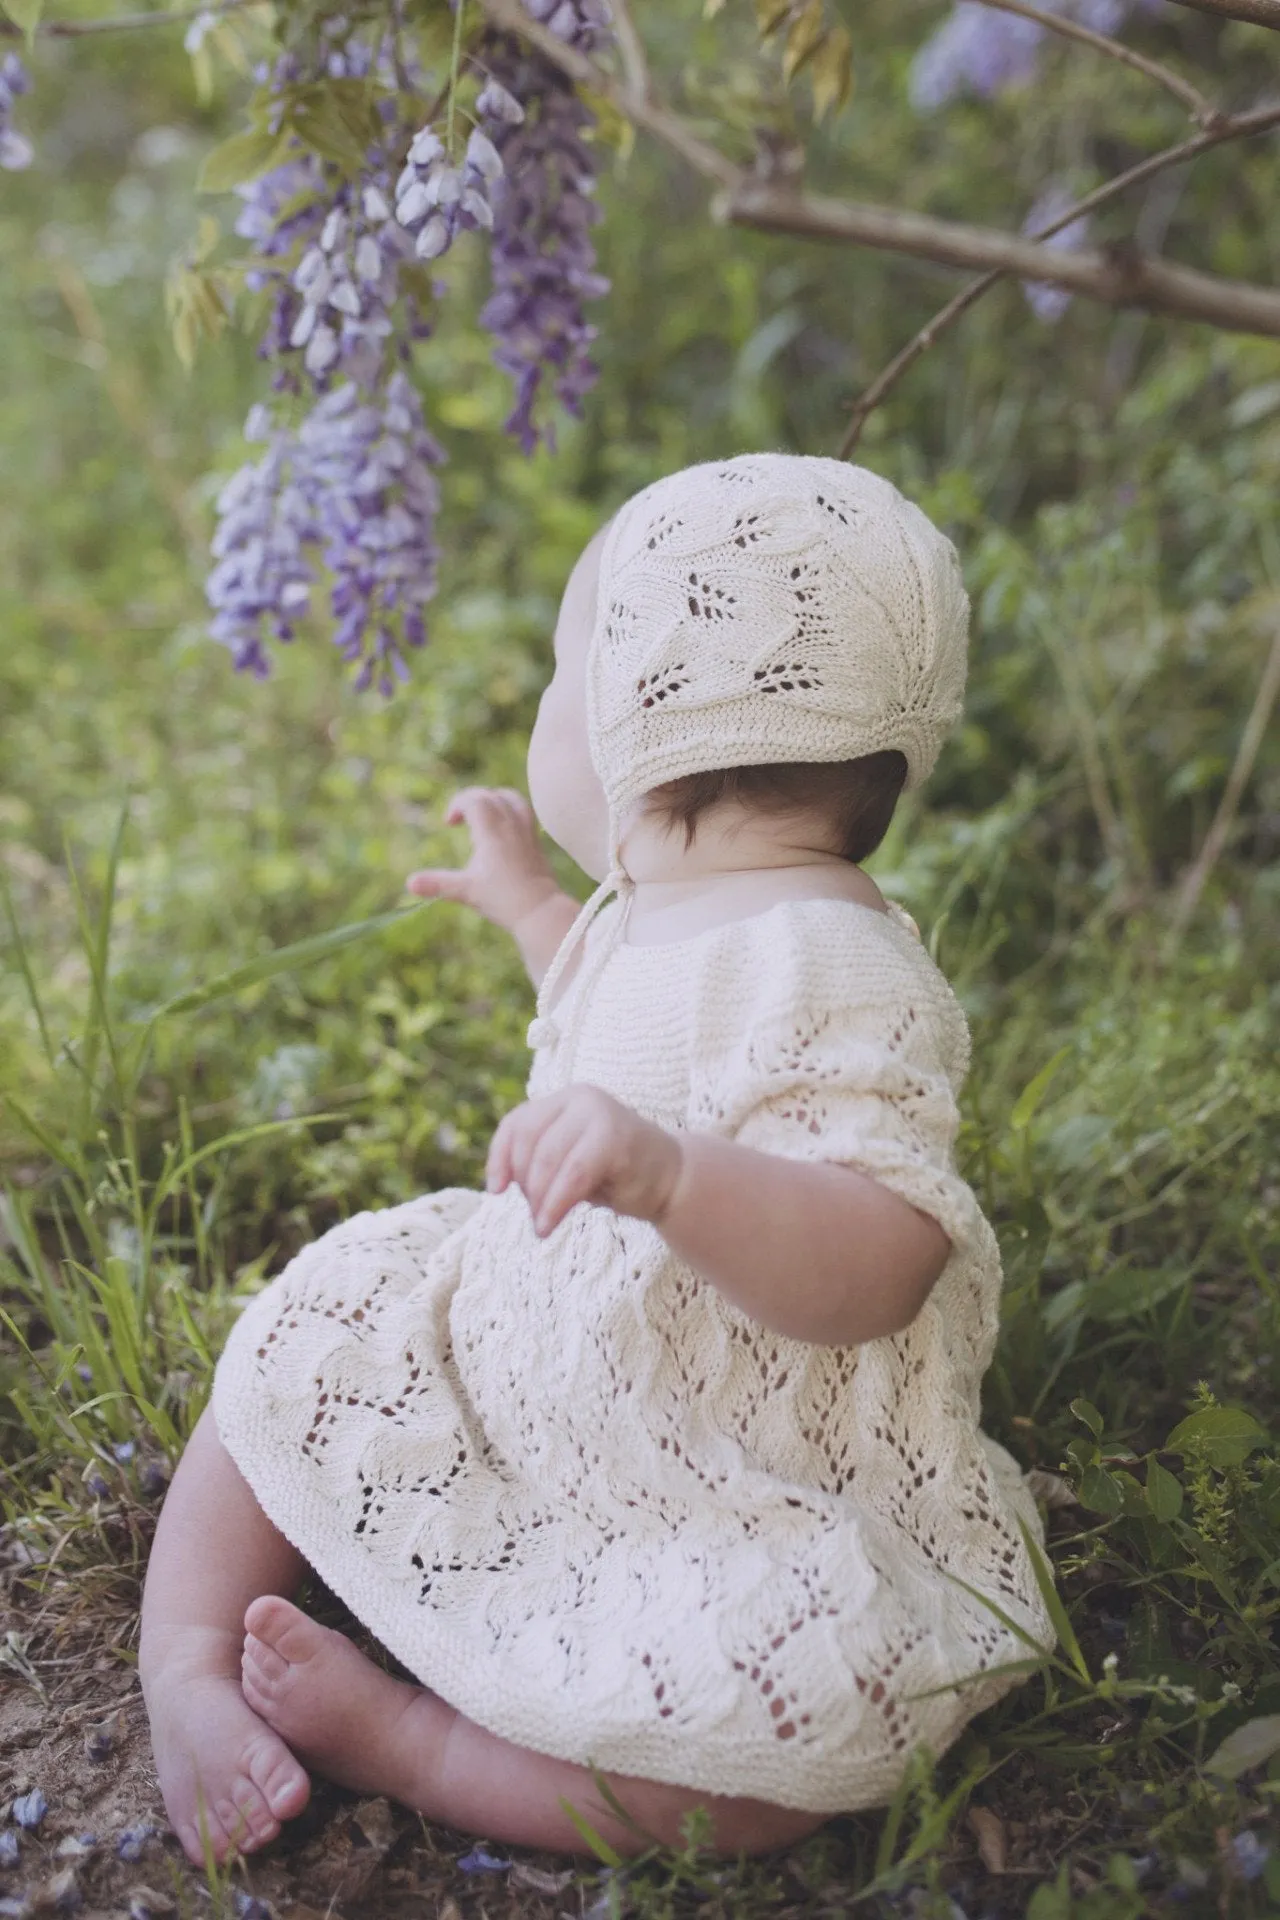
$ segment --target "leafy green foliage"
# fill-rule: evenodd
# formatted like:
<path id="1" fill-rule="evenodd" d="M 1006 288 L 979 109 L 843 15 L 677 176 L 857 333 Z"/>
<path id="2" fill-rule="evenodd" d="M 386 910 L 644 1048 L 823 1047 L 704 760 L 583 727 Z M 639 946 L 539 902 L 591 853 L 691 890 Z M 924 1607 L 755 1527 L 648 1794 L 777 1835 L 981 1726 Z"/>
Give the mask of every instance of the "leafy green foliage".
<path id="1" fill-rule="evenodd" d="M 734 447 L 832 449 L 854 390 L 946 296 L 951 279 L 906 263 L 714 229 L 676 171 L 641 142 L 606 187 L 617 215 L 602 233 L 615 289 L 589 418 L 528 466 L 500 441 L 507 395 L 466 322 L 484 293 L 465 247 L 450 261 L 451 301 L 417 362 L 450 448 L 440 616 L 413 691 L 389 707 L 355 700 L 321 644 L 299 644 L 264 687 L 237 682 L 201 633 L 211 471 L 230 468 L 257 368 L 234 330 L 183 371 L 155 290 L 176 255 L 172 318 L 207 342 L 201 308 L 197 175 L 241 127 L 233 70 L 219 62 L 202 105 L 179 46 L 101 42 L 68 57 L 52 47 L 34 101 L 57 172 L 7 177 L 0 209 L 7 378 L 0 396 L 0 862 L 13 906 L 0 973 L 0 1373 L 6 1513 L 23 1524 L 96 1528 L 109 1498 L 176 1453 L 205 1400 L 213 1359 L 239 1302 L 306 1240 L 349 1213 L 448 1184 L 475 1185 L 496 1119 L 523 1095 L 531 990 L 507 941 L 456 907 L 400 908 L 402 875 L 464 853 L 442 806 L 464 780 L 518 785 L 559 594 L 576 553 L 617 501 L 663 471 Z M 975 1045 L 957 1157 L 998 1229 L 1007 1274 L 1000 1345 L 984 1387 L 984 1427 L 1051 1483 L 1051 1561 L 1066 1624 L 1057 1652 L 936 1764 L 921 1755 L 891 1807 L 795 1852 L 818 1909 L 835 1858 L 846 1908 L 981 1913 L 965 1813 L 975 1803 L 1056 1810 L 1065 1859 L 1000 1883 L 1032 1920 L 1267 1913 L 1276 1885 L 1280 1334 L 1276 939 L 1280 934 L 1280 743 L 1268 737 L 1196 918 L 1169 948 L 1169 897 L 1219 804 L 1280 604 L 1273 507 L 1280 485 L 1280 349 L 1081 308 L 1046 330 L 1011 288 L 994 293 L 873 419 L 862 454 L 955 532 L 976 614 L 967 714 L 924 797 L 908 796 L 871 870 L 913 913 L 970 1015 Z M 1085 110 L 1115 112 L 1129 153 L 1175 110 L 1057 48 L 1043 115 L 1008 102 L 921 127 L 904 110 L 901 11 L 878 3 L 858 12 L 858 89 L 818 137 L 817 178 L 854 154 L 867 198 L 907 196 L 976 219 L 1008 219 Z M 646 13 L 644 31 L 697 109 L 785 129 L 780 26 L 761 57 L 750 8 L 702 22 L 693 3 Z M 1187 177 L 1168 249 L 1265 279 L 1280 152 L 1266 141 Z M 615 1872 L 618 1907 L 656 1916 L 720 1898 L 733 1913 L 777 1910 L 764 1867 L 713 1868 L 694 1834 L 688 1849 Z M 1224 91 L 1241 86 L 1256 42 L 1189 17 L 1173 30 L 1210 51 Z M 1273 1851 L 1254 1879 L 1232 1864 L 1231 1836 L 1248 1830 Z"/>

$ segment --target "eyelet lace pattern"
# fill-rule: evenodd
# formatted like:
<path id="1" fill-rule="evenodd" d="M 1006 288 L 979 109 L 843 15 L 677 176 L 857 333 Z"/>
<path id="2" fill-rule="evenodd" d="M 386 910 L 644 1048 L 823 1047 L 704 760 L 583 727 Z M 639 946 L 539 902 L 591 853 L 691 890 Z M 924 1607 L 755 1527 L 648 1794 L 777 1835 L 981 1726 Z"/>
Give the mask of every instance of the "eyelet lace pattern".
<path id="1" fill-rule="evenodd" d="M 693 772 L 750 761 L 837 760 L 895 746 L 908 757 L 908 787 L 921 784 L 962 707 L 969 609 L 954 545 L 889 483 L 864 469 L 822 458 L 764 453 L 690 467 L 645 489 L 620 509 L 602 547 L 596 626 L 587 673 L 593 760 L 614 811 L 660 782 Z"/>
<path id="2" fill-rule="evenodd" d="M 889 918 L 840 900 L 794 901 L 671 950 L 614 946 L 579 1009 L 577 977 L 563 996 L 575 1026 L 575 1072 L 668 1127 L 705 1129 L 770 1153 L 858 1168 L 941 1221 L 954 1251 L 925 1308 L 904 1333 L 856 1347 L 822 1347 L 778 1335 L 742 1312 L 670 1252 L 650 1224 L 580 1204 L 541 1242 L 517 1187 L 496 1196 L 452 1188 L 347 1221 L 306 1248 L 243 1311 L 215 1376 L 214 1405 L 221 1436 L 271 1519 L 397 1658 L 469 1717 L 511 1741 L 582 1764 L 818 1812 L 855 1811 L 890 1799 L 917 1742 L 942 1754 L 969 1720 L 1018 1682 L 993 1670 L 1028 1650 L 973 1588 L 1046 1648 L 1055 1638 L 1017 1524 L 1043 1542 L 1043 1526 L 1015 1461 L 980 1430 L 980 1385 L 995 1343 L 1001 1275 L 997 1242 L 953 1156 L 969 1042 L 963 1013 L 899 909 Z M 535 1055 L 530 1095 L 557 1084 L 557 1044 Z M 586 958 L 615 932 L 616 900 L 586 930 Z"/>

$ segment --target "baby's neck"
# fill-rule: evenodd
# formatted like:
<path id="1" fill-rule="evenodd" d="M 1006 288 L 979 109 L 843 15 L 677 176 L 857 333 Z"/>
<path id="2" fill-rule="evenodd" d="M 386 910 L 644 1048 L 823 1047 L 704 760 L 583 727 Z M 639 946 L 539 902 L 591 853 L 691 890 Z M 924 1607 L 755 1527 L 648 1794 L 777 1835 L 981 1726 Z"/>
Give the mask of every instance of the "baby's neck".
<path id="1" fill-rule="evenodd" d="M 693 845 L 685 850 L 682 827 L 663 833 L 654 821 L 641 815 L 624 826 L 621 843 L 622 865 L 635 883 L 627 925 L 627 941 L 633 945 L 656 944 L 679 939 L 766 909 L 782 900 L 815 897 L 846 898 L 879 907 L 884 903 L 874 883 L 858 866 L 824 844 L 819 828 L 808 832 L 792 823 L 762 823 L 755 817 L 719 820 L 709 815 L 700 820 Z"/>

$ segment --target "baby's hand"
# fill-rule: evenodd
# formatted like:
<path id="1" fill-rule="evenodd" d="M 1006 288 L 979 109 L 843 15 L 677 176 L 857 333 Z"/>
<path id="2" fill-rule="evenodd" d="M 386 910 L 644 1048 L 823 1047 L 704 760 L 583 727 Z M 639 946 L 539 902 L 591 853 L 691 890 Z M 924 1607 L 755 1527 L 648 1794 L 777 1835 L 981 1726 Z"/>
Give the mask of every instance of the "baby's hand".
<path id="1" fill-rule="evenodd" d="M 527 913 L 548 898 L 561 892 L 539 843 L 535 817 L 527 799 L 515 789 L 466 787 L 452 798 L 444 815 L 446 824 L 465 822 L 472 836 L 472 857 L 463 869 L 424 869 L 411 874 L 406 883 L 409 891 L 426 898 L 439 898 L 467 904 L 510 933 Z"/>
<path id="2" fill-rule="evenodd" d="M 664 1212 L 681 1170 L 682 1156 L 678 1139 L 593 1085 L 576 1084 L 557 1092 L 527 1101 L 504 1116 L 492 1138 L 486 1170 L 486 1188 L 499 1194 L 514 1180 L 526 1196 L 539 1238 L 551 1233 L 576 1202 L 584 1201 L 652 1221 Z"/>

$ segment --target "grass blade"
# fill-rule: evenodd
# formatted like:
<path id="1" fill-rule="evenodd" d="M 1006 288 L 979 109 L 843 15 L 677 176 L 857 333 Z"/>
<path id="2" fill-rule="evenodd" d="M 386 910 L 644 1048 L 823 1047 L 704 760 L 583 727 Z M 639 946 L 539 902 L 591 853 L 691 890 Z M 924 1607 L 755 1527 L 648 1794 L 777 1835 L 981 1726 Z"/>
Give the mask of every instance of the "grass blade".
<path id="1" fill-rule="evenodd" d="M 604 1864 L 615 1869 L 621 1869 L 624 1864 L 622 1857 L 597 1833 L 566 1797 L 558 1796 L 558 1803 L 570 1819 L 581 1836 Z"/>
<path id="2" fill-rule="evenodd" d="M 279 975 L 299 970 L 362 941 L 372 939 L 420 914 L 433 903 L 424 902 L 415 907 L 395 909 L 360 922 L 348 924 L 279 948 L 230 970 L 161 1004 L 149 1017 L 153 1020 L 199 1010 L 221 999 Z"/>
<path id="3" fill-rule="evenodd" d="M 13 904 L 7 877 L 0 869 L 0 892 L 19 968 L 36 1020 L 47 1062 L 52 1067 L 56 1067 L 56 1054 L 48 1029 L 40 997 L 31 968 L 25 942 L 22 936 Z"/>

